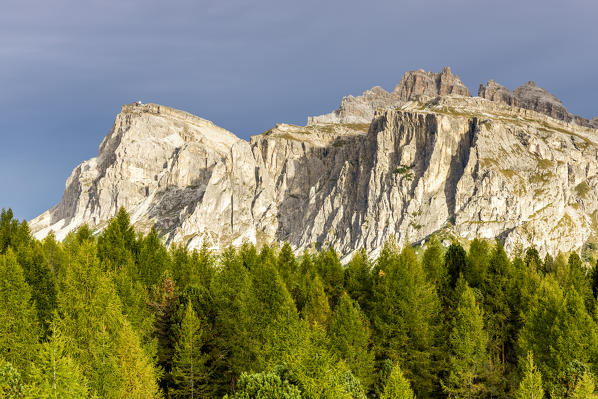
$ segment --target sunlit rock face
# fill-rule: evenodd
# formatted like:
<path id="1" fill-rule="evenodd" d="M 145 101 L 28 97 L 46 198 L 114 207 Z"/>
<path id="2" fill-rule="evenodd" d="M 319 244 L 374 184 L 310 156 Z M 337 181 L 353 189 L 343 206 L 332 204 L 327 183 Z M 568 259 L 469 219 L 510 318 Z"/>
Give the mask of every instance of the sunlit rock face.
<path id="1" fill-rule="evenodd" d="M 215 250 L 249 241 L 257 244 L 288 241 L 297 251 L 332 244 L 346 260 L 356 249 L 364 248 L 374 256 L 391 236 L 401 244 L 423 242 L 433 233 L 463 238 L 501 238 L 509 252 L 519 246 L 535 245 L 544 254 L 578 249 L 595 237 L 598 184 L 597 174 L 598 132 L 565 117 L 563 121 L 555 104 L 553 111 L 526 109 L 520 93 L 489 82 L 479 97 L 472 97 L 456 76 L 446 69 L 439 74 L 409 71 L 391 94 L 378 87 L 348 102 L 332 114 L 311 118 L 307 126 L 280 124 L 247 142 L 208 121 L 184 112 L 154 104 L 126 104 L 99 149 L 98 156 L 79 165 L 68 179 L 62 202 L 29 223 L 36 237 L 41 238 L 53 230 L 59 240 L 84 223 L 99 232 L 122 206 L 128 211 L 136 228 L 144 233 L 154 225 L 168 243 L 178 242 L 196 249 L 206 244 Z"/>

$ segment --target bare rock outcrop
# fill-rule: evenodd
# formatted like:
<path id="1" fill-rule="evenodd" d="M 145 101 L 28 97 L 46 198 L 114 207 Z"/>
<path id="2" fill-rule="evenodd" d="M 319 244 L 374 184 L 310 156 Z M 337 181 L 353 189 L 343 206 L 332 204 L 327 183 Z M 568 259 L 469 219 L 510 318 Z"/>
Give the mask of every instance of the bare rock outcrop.
<path id="1" fill-rule="evenodd" d="M 402 102 L 413 100 L 422 95 L 430 97 L 447 95 L 452 94 L 466 96 L 470 96 L 469 90 L 461 81 L 457 76 L 452 74 L 450 67 L 444 67 L 440 73 L 427 72 L 422 69 L 405 73 L 399 84 L 396 87 L 393 92 Z"/>
<path id="2" fill-rule="evenodd" d="M 308 117 L 307 125 L 312 125 L 326 123 L 369 123 L 372 119 L 376 110 L 381 109 L 388 109 L 399 106 L 407 101 L 416 99 L 422 96 L 432 97 L 452 94 L 457 95 L 470 96 L 469 91 L 457 76 L 453 75 L 449 67 L 445 67 L 440 73 L 427 72 L 422 69 L 406 72 L 399 83 L 391 93 L 378 86 L 373 87 L 357 97 L 347 96 L 342 99 L 340 107 L 336 110 L 328 114 Z"/>
<path id="3" fill-rule="evenodd" d="M 578 115 L 570 114 L 558 98 L 544 89 L 536 85 L 534 81 L 530 81 L 511 92 L 506 88 L 490 79 L 486 85 L 480 84 L 478 96 L 493 101 L 512 106 L 520 107 L 539 112 L 549 116 L 553 118 L 585 127 L 598 128 L 598 123 L 589 120 Z"/>
<path id="4" fill-rule="evenodd" d="M 481 83 L 478 92 L 479 97 L 487 99 L 491 101 L 497 102 L 511 106 L 520 106 L 520 103 L 516 96 L 503 86 L 497 83 L 493 80 L 488 80 L 486 87 Z"/>

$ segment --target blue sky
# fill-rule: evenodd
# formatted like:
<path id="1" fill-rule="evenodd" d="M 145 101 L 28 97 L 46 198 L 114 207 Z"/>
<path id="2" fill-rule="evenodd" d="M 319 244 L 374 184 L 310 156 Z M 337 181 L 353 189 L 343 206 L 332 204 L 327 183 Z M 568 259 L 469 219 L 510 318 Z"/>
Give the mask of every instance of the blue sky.
<path id="1" fill-rule="evenodd" d="M 391 90 L 406 70 L 422 68 L 437 71 L 449 64 L 475 95 L 479 84 L 492 78 L 511 89 L 531 80 L 558 96 L 571 112 L 590 117 L 598 115 L 598 41 L 598 3 L 594 1 L 512 0 L 326 1 L 269 1 L 209 0 L 183 1 L 124 0 L 52 1 L 3 0 L 0 21 L 0 207 L 11 207 L 18 218 L 31 219 L 60 201 L 66 179 L 77 164 L 96 155 L 101 139 L 107 134 L 121 105 L 138 99 L 176 107 L 209 119 L 244 138 L 263 132 L 278 122 L 304 124 L 307 116 L 335 110 L 343 95 L 360 93 L 376 84 Z"/>

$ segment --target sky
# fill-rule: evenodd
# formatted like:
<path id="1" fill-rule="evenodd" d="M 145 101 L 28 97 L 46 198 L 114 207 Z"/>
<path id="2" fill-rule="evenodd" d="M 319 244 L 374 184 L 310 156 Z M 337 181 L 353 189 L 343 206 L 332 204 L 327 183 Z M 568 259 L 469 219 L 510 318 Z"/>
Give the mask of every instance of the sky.
<path id="1" fill-rule="evenodd" d="M 67 177 L 79 163 L 96 155 L 100 142 L 109 131 L 121 105 L 138 100 L 176 107 L 208 119 L 246 139 L 281 122 L 305 124 L 307 116 L 332 112 L 345 94 L 357 95 L 377 84 L 391 91 L 406 71 L 420 68 L 438 72 L 447 64 L 476 95 L 479 84 L 492 78 L 511 90 L 531 79 L 561 99 L 569 111 L 589 118 L 598 115 L 598 3 L 594 0 L 416 0 L 322 1 L 251 0 L 170 0 L 78 0 L 3 0 L 0 16 L 0 208 L 12 208 L 17 219 L 32 219 L 60 201 Z"/>

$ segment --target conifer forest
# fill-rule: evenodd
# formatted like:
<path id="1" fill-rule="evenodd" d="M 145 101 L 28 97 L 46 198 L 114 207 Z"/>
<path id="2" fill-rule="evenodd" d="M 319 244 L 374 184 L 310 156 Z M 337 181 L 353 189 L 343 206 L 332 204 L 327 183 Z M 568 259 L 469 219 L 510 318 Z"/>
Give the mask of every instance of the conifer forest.
<path id="1" fill-rule="evenodd" d="M 52 234 L 40 241 L 33 238 L 26 222 L 16 220 L 10 210 L 2 210 L 0 227 L 0 398 L 164 398 L 272 399 L 359 398 L 518 398 L 593 398 L 598 367 L 598 275 L 594 260 L 575 253 L 541 256 L 535 248 L 519 248 L 508 257 L 500 241 L 447 242 L 433 236 L 422 246 L 401 248 L 389 239 L 375 260 L 360 251 L 344 266 L 334 249 L 322 246 L 296 256 L 288 243 L 259 247 L 249 244 L 216 252 L 206 247 L 196 252 L 175 244 L 166 247 L 155 229 L 144 235 L 134 230 L 124 209 L 99 233 L 83 226 L 60 242 Z"/>

